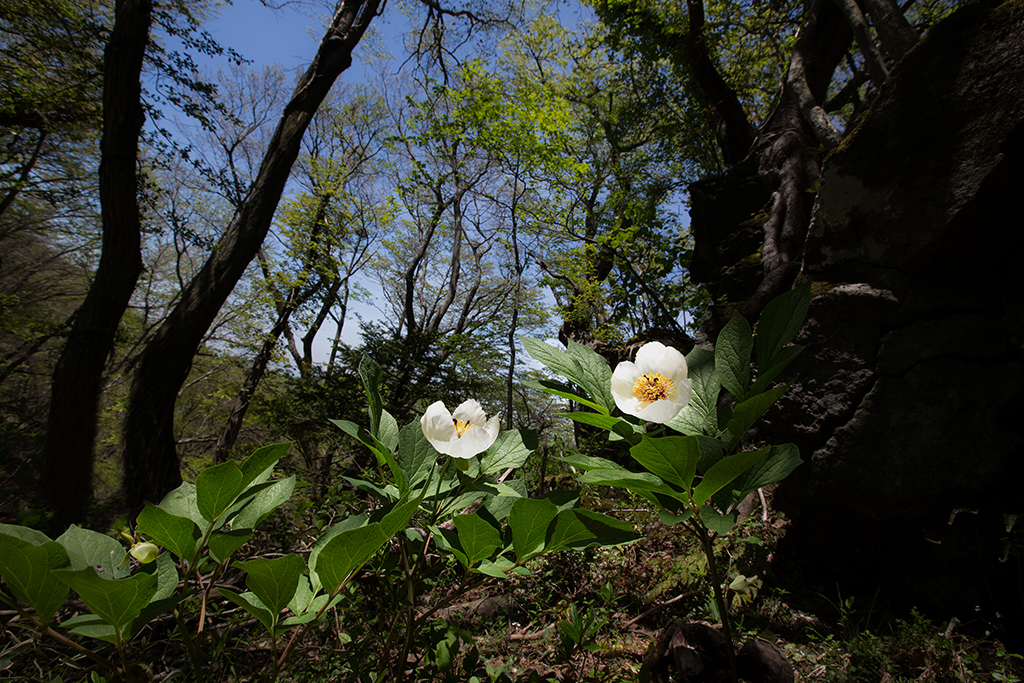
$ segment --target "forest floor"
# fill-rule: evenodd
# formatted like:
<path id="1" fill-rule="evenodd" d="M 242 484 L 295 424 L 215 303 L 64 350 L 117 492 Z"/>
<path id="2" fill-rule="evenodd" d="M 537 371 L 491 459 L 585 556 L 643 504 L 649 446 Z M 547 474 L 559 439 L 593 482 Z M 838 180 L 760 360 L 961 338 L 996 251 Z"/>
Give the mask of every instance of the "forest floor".
<path id="1" fill-rule="evenodd" d="M 527 575 L 489 583 L 438 610 L 408 650 L 404 680 L 479 683 L 623 682 L 644 680 L 644 659 L 663 630 L 679 623 L 719 624 L 707 586 L 706 559 L 681 525 L 667 527 L 631 500 L 600 501 L 597 505 L 622 518 L 633 518 L 644 539 L 625 546 L 560 553 L 535 561 Z M 1000 625 L 977 619 L 962 624 L 950 615 L 928 615 L 887 609 L 883 597 L 842 594 L 836 586 L 819 585 L 775 553 L 787 530 L 788 519 L 769 510 L 758 509 L 715 545 L 718 558 L 728 566 L 728 581 L 741 588 L 730 592 L 737 643 L 763 639 L 790 664 L 794 681 L 872 683 L 980 681 L 1018 681 L 1024 678 L 1024 660 L 1000 641 Z M 386 666 L 378 653 L 397 650 L 387 646 L 389 585 L 387 557 L 380 566 L 364 570 L 347 598 L 321 627 L 304 638 L 277 680 L 299 682 L 396 681 L 395 673 L 374 673 Z M 206 660 L 201 681 L 255 682 L 272 680 L 275 645 L 256 622 L 226 603 L 210 605 L 206 634 L 197 639 Z M 43 639 L 20 649 L 18 656 L 0 660 L 0 680 L 109 682 L 91 672 L 89 660 Z M 144 631 L 130 647 L 152 681 L 196 681 L 171 618 Z M 272 556 L 288 549 L 317 523 L 300 505 L 284 512 L 258 540 L 254 553 Z M 455 572 L 445 569 L 415 607 L 421 614 L 453 591 Z M 8 612 L 0 616 L 1 640 L 25 641 L 26 634 Z M 708 675 L 685 680 L 721 680 Z M 288 635 L 275 644 L 279 653 Z"/>

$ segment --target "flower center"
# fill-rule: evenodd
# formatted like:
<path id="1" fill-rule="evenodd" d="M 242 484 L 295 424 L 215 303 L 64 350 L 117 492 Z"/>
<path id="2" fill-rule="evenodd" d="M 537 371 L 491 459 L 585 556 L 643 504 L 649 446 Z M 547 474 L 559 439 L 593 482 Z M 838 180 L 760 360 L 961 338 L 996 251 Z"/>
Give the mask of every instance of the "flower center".
<path id="1" fill-rule="evenodd" d="M 669 400 L 675 393 L 675 389 L 674 384 L 671 379 L 659 373 L 652 373 L 643 374 L 633 385 L 633 395 L 645 406 L 658 400 Z"/>
<path id="2" fill-rule="evenodd" d="M 458 438 L 461 438 L 467 431 L 475 426 L 467 421 L 460 420 L 453 418 L 453 422 L 455 427 L 456 433 Z"/>

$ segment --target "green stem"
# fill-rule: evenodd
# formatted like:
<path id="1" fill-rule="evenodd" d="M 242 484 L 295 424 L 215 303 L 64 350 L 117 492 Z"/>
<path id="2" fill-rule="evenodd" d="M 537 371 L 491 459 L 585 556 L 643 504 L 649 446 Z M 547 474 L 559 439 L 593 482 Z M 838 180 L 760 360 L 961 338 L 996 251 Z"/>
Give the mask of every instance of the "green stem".
<path id="1" fill-rule="evenodd" d="M 722 589 L 722 582 L 718 570 L 713 547 L 713 540 L 707 529 L 700 520 L 699 516 L 694 515 L 690 521 L 693 528 L 701 541 L 708 563 L 708 568 L 713 589 L 714 598 L 718 609 L 724 635 L 727 641 L 726 654 L 733 683 L 739 683 L 738 670 L 735 656 L 733 636 L 726 603 Z"/>

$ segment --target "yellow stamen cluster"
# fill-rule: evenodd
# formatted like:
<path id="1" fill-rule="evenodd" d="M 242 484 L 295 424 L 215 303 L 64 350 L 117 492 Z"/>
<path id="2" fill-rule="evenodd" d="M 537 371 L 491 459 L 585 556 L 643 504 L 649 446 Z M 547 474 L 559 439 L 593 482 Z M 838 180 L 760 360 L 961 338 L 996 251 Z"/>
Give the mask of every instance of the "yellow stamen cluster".
<path id="1" fill-rule="evenodd" d="M 633 385 L 633 395 L 645 405 L 652 403 L 658 400 L 668 400 L 675 392 L 674 384 L 671 379 L 659 373 L 653 372 L 642 375 Z"/>
<path id="2" fill-rule="evenodd" d="M 461 438 L 467 431 L 475 426 L 467 421 L 464 421 L 453 418 L 453 421 L 458 438 Z"/>

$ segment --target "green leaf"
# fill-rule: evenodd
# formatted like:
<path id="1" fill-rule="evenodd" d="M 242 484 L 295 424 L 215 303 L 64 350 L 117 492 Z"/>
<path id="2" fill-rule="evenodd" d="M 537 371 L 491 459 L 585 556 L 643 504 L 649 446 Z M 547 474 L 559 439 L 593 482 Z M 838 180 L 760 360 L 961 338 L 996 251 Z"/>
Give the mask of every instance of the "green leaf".
<path id="1" fill-rule="evenodd" d="M 702 505 L 709 499 L 757 463 L 764 455 L 764 451 L 751 451 L 731 455 L 723 458 L 707 471 L 699 484 L 693 490 L 693 502 L 697 505 Z"/>
<path id="2" fill-rule="evenodd" d="M 501 546 L 501 538 L 498 530 L 488 522 L 475 513 L 473 514 L 460 514 L 452 518 L 458 534 L 459 542 L 466 558 L 465 562 L 466 566 L 470 567 L 490 557 L 494 550 Z"/>
<path id="3" fill-rule="evenodd" d="M 81 570 L 56 570 L 52 573 L 72 588 L 92 612 L 111 624 L 123 641 L 126 628 L 130 627 L 133 621 L 149 603 L 156 591 L 158 581 L 156 576 L 146 573 L 139 573 L 123 579 L 111 580 L 100 578 L 93 569 L 86 568 Z"/>
<path id="4" fill-rule="evenodd" d="M 94 614 L 87 613 L 74 616 L 61 622 L 60 626 L 72 634 L 104 641 L 116 645 L 118 640 L 114 627 L 102 618 Z"/>
<path id="5" fill-rule="evenodd" d="M 612 546 L 633 542 L 641 537 L 634 532 L 632 525 L 603 514 L 583 509 L 568 509 L 559 513 L 552 527 L 545 546 L 545 552 L 566 548 L 581 550 L 594 545 Z"/>
<path id="6" fill-rule="evenodd" d="M 731 418 L 726 425 L 726 429 L 731 436 L 729 441 L 730 447 L 740 442 L 751 427 L 789 387 L 789 385 L 781 385 L 763 393 L 758 394 L 735 406 Z"/>
<path id="7" fill-rule="evenodd" d="M 754 344 L 750 327 L 744 317 L 735 311 L 732 318 L 720 332 L 714 354 L 716 371 L 724 388 L 738 401 L 744 399 L 750 379 L 750 363 Z"/>
<path id="8" fill-rule="evenodd" d="M 601 406 L 588 398 L 581 396 L 570 387 L 562 383 L 547 379 L 538 381 L 522 381 L 521 383 L 525 386 L 536 389 L 549 394 L 558 396 L 587 406 L 598 411 L 604 411 Z"/>
<path id="9" fill-rule="evenodd" d="M 531 357 L 586 391 L 590 397 L 589 405 L 603 414 L 608 414 L 614 403 L 610 388 L 611 369 L 605 359 L 591 349 L 570 340 L 567 351 L 562 352 L 540 340 L 521 337 L 524 347 Z"/>
<path id="10" fill-rule="evenodd" d="M 630 449 L 631 456 L 646 469 L 663 480 L 688 492 L 692 487 L 698 463 L 701 458 L 701 451 L 697 436 L 681 437 L 677 436 L 658 438 L 644 436 L 641 441 Z"/>
<path id="11" fill-rule="evenodd" d="M 93 568 L 101 578 L 109 580 L 126 577 L 129 573 L 129 564 L 123 561 L 126 553 L 121 543 L 110 537 L 92 530 L 84 529 L 76 525 L 72 525 L 56 540 L 66 549 L 73 571 L 89 567 Z"/>
<path id="12" fill-rule="evenodd" d="M 511 468 L 516 469 L 523 466 L 538 444 L 536 432 L 529 430 L 506 430 L 500 434 L 496 440 L 480 457 L 480 469 L 485 476 L 497 475 Z"/>
<path id="13" fill-rule="evenodd" d="M 728 533 L 734 527 L 738 513 L 734 512 L 726 514 L 722 514 L 712 507 L 708 506 L 703 506 L 700 511 L 700 516 L 701 520 L 707 528 L 712 530 L 721 535 Z"/>
<path id="14" fill-rule="evenodd" d="M 400 431 L 396 419 L 387 411 L 382 409 L 378 439 L 383 446 L 393 453 L 398 448 Z"/>
<path id="15" fill-rule="evenodd" d="M 734 488 L 744 494 L 748 492 L 781 481 L 802 463 L 797 445 L 792 444 L 771 445 L 762 458 L 735 483 Z"/>
<path id="16" fill-rule="evenodd" d="M 543 551 L 549 525 L 555 518 L 557 514 L 557 509 L 554 503 L 545 499 L 537 499 L 521 498 L 516 501 L 509 516 L 509 525 L 512 531 L 513 541 L 513 548 L 517 558 L 521 562 Z"/>
<path id="17" fill-rule="evenodd" d="M 758 375 L 756 380 L 748 393 L 748 397 L 763 392 L 775 378 L 783 370 L 804 350 L 803 346 L 795 345 L 791 345 L 783 348 L 775 357 L 774 365 L 770 368 L 758 368 Z"/>
<path id="18" fill-rule="evenodd" d="M 19 525 L 4 524 L 0 524 L 0 534 L 14 537 L 32 545 L 41 545 L 48 542 L 54 542 L 45 534 L 32 528 Z"/>
<path id="19" fill-rule="evenodd" d="M 477 566 L 470 570 L 497 578 L 502 579 L 507 578 L 507 573 L 515 568 L 515 563 L 504 556 L 500 556 L 492 560 L 487 560 L 483 561 Z"/>
<path id="20" fill-rule="evenodd" d="M 693 516 L 693 511 L 689 508 L 685 508 L 678 514 L 674 514 L 663 508 L 659 508 L 659 520 L 666 526 L 671 526 L 685 521 L 689 519 Z"/>
<path id="21" fill-rule="evenodd" d="M 268 480 L 272 473 L 273 468 L 290 448 L 290 443 L 281 443 L 261 447 L 252 453 L 241 465 L 243 475 L 241 491 L 253 484 Z"/>
<path id="22" fill-rule="evenodd" d="M 208 468 L 200 472 L 196 478 L 196 501 L 199 512 L 207 522 L 215 522 L 231 508 L 237 498 L 246 486 L 245 480 L 246 476 L 234 462 L 229 461 Z"/>
<path id="23" fill-rule="evenodd" d="M 569 465 L 577 468 L 586 470 L 599 469 L 605 469 L 628 472 L 625 468 L 611 460 L 591 456 L 579 455 L 571 455 L 560 458 L 561 461 Z"/>
<path id="24" fill-rule="evenodd" d="M 717 406 L 721 385 L 715 366 L 715 354 L 695 346 L 685 357 L 688 370 L 688 378 L 693 379 L 693 389 L 690 402 L 673 419 L 666 423 L 670 428 L 687 435 L 705 435 L 714 437 L 718 435 L 718 411 Z"/>
<path id="25" fill-rule="evenodd" d="M 258 558 L 242 562 L 236 562 L 232 565 L 246 572 L 246 585 L 270 612 L 272 621 L 275 625 L 280 613 L 292 600 L 295 594 L 299 579 L 306 566 L 304 561 L 298 554 L 292 553 L 275 559 Z"/>
<path id="26" fill-rule="evenodd" d="M 236 529 L 243 528 L 252 529 L 261 522 L 278 507 L 289 499 L 293 492 L 295 484 L 295 475 L 275 481 L 258 491 L 231 521 L 232 527 Z"/>
<path id="27" fill-rule="evenodd" d="M 250 529 L 242 528 L 226 532 L 217 532 L 211 535 L 208 542 L 211 557 L 218 563 L 222 563 L 247 542 L 252 537 L 254 532 Z"/>
<path id="28" fill-rule="evenodd" d="M 368 403 L 368 409 L 371 427 L 370 432 L 375 438 L 379 438 L 381 417 L 383 405 L 379 389 L 379 385 L 383 372 L 381 368 L 372 358 L 364 354 L 361 359 L 358 370 L 360 376 L 363 382 L 364 388 Z"/>
<path id="29" fill-rule="evenodd" d="M 587 391 L 592 398 L 600 404 L 600 412 L 607 414 L 615 405 L 610 387 L 612 371 L 607 361 L 592 349 L 569 339 L 567 350 L 568 354 L 575 360 L 580 372 L 577 382 Z"/>
<path id="30" fill-rule="evenodd" d="M 147 502 L 145 508 L 139 514 L 137 518 L 137 529 L 140 534 L 158 545 L 167 549 L 182 560 L 190 560 L 195 550 L 201 534 L 199 528 L 192 519 L 172 514 L 161 507 L 155 506 Z"/>
<path id="31" fill-rule="evenodd" d="M 311 551 L 307 561 L 312 591 L 316 592 L 320 590 L 321 584 L 316 571 L 319 553 L 325 545 L 342 532 L 364 526 L 369 522 L 368 514 L 362 513 L 347 518 L 329 528 L 318 537 Z"/>
<path id="32" fill-rule="evenodd" d="M 586 484 L 612 486 L 626 489 L 642 495 L 647 494 L 659 493 L 685 503 L 689 501 L 686 492 L 675 490 L 660 478 L 653 474 L 645 472 L 631 472 L 627 470 L 594 469 L 578 477 L 578 482 Z"/>
<path id="33" fill-rule="evenodd" d="M 192 482 L 185 482 L 170 492 L 163 498 L 158 507 L 172 515 L 192 519 L 199 529 L 205 529 L 209 527 L 209 523 L 198 510 L 197 497 L 195 486 Z"/>
<path id="34" fill-rule="evenodd" d="M 365 526 L 347 530 L 336 535 L 320 550 L 316 563 L 316 573 L 322 586 L 327 593 L 332 594 L 348 580 L 350 576 L 375 554 L 391 538 L 382 531 L 380 523 L 372 523 Z"/>
<path id="35" fill-rule="evenodd" d="M 362 427 L 350 421 L 332 419 L 331 422 L 364 445 L 374 454 L 379 464 L 387 466 L 395 480 L 401 495 L 405 495 L 407 488 L 407 478 L 400 467 L 391 450 L 386 447 Z M 414 423 L 419 430 L 419 422 L 415 421 L 402 430 L 404 434 Z M 399 448 L 401 456 L 402 447 L 400 442 Z"/>
<path id="36" fill-rule="evenodd" d="M 405 426 L 400 432 L 397 462 L 408 483 L 410 490 L 427 479 L 438 458 L 438 453 L 423 434 L 422 426 L 419 420 L 414 420 Z"/>
<path id="37" fill-rule="evenodd" d="M 255 594 L 251 592 L 240 594 L 236 594 L 230 591 L 218 587 L 217 591 L 223 597 L 247 611 L 263 624 L 267 631 L 273 633 L 275 629 L 276 620 Z"/>
<path id="38" fill-rule="evenodd" d="M 575 421 L 604 429 L 609 431 L 632 444 L 637 442 L 643 431 L 639 425 L 635 425 L 621 418 L 590 412 L 573 412 L 562 415 Z"/>
<path id="39" fill-rule="evenodd" d="M 6 533 L 10 526 L 5 525 L 4 533 L 0 533 L 0 574 L 17 599 L 33 608 L 43 623 L 48 623 L 56 612 L 65 602 L 68 592 L 67 587 L 53 576 L 52 571 L 70 566 L 70 560 L 64 547 L 56 542 L 48 540 L 37 545 Z M 35 534 L 17 533 L 38 540 Z"/>
<path id="40" fill-rule="evenodd" d="M 759 319 L 756 332 L 756 353 L 758 368 L 770 368 L 774 366 L 783 347 L 793 339 L 802 327 L 809 309 L 811 294 L 811 282 L 809 281 L 802 285 L 773 299 L 766 307 Z"/>

